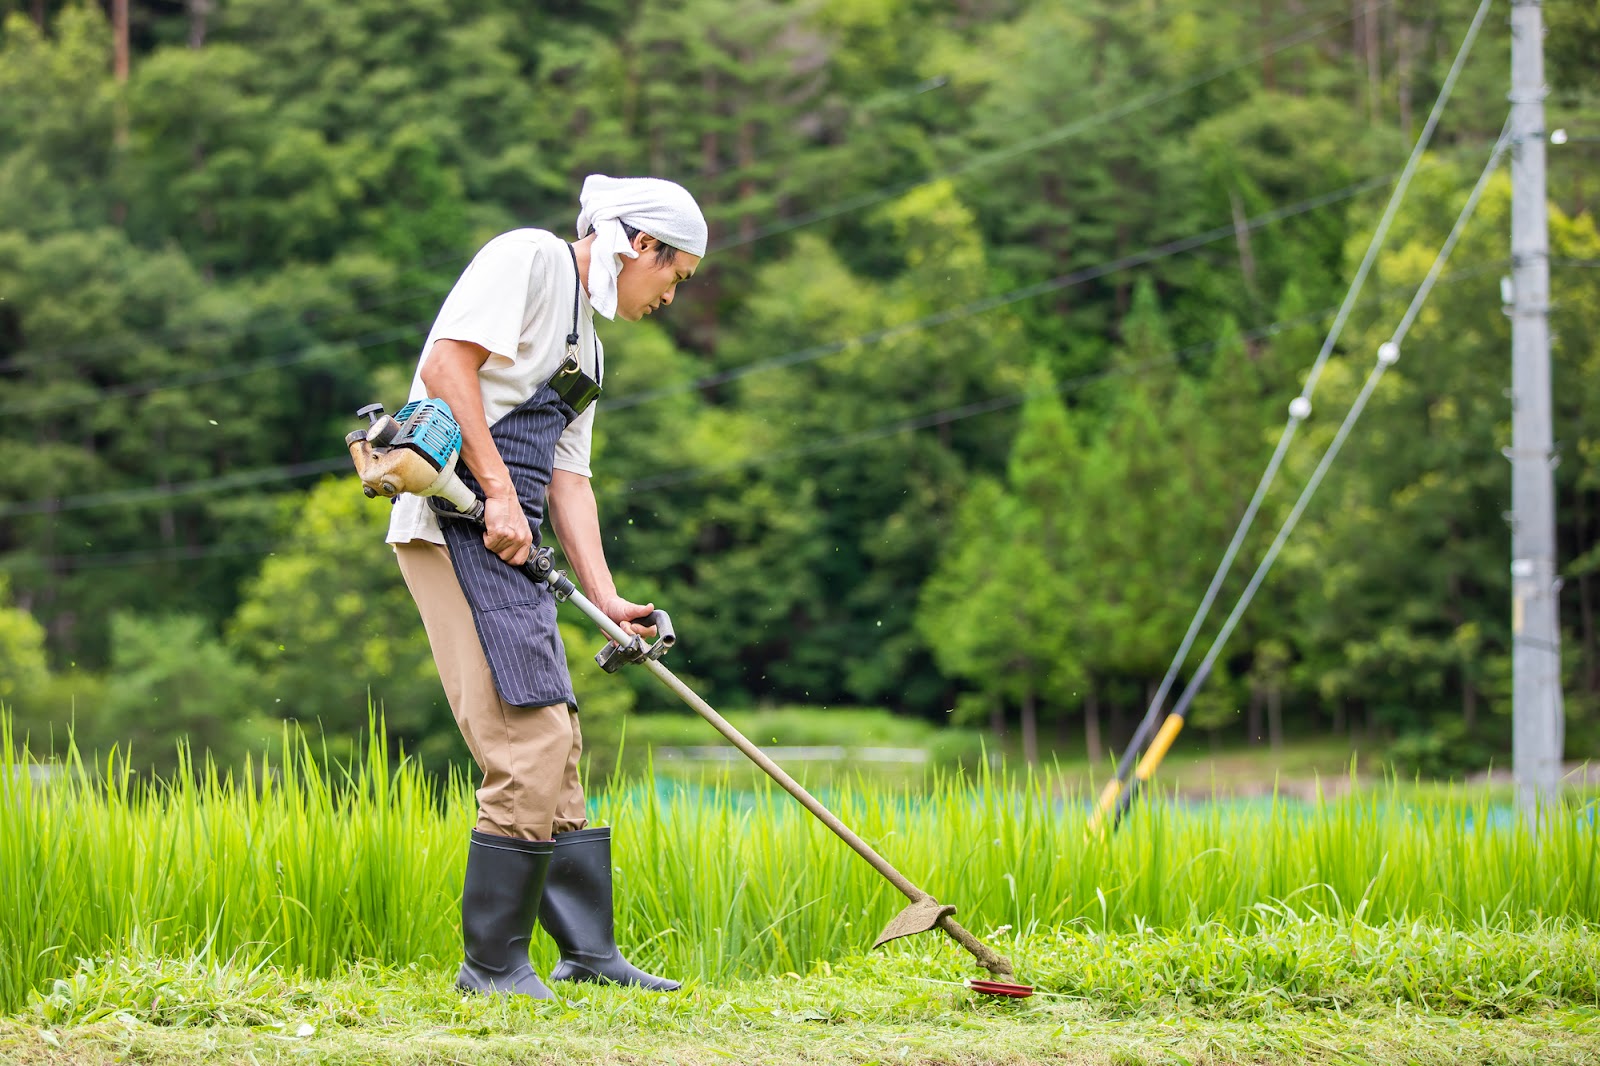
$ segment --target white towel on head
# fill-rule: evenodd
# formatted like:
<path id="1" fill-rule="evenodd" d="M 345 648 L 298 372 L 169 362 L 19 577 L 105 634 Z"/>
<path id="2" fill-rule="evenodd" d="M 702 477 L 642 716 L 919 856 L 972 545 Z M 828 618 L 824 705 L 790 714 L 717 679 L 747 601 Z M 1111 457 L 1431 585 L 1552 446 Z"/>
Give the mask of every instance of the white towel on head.
<path id="1" fill-rule="evenodd" d="M 690 192 L 674 182 L 653 178 L 614 178 L 598 174 L 587 176 L 582 189 L 577 227 L 579 238 L 586 236 L 591 225 L 597 235 L 591 250 L 588 283 L 590 302 L 598 313 L 611 320 L 617 311 L 616 279 L 622 268 L 621 257 L 638 258 L 622 226 L 624 222 L 666 244 L 698 256 L 705 255 L 708 232 L 705 218 Z"/>

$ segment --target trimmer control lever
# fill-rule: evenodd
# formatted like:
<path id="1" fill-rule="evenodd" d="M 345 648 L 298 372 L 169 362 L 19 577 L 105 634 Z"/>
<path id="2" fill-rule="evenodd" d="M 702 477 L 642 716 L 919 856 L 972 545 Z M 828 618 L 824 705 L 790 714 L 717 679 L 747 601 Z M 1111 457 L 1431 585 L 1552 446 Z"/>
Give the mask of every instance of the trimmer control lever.
<path id="1" fill-rule="evenodd" d="M 655 610 L 641 618 L 631 619 L 635 625 L 655 626 L 656 638 L 653 644 L 636 633 L 630 633 L 626 645 L 609 642 L 595 654 L 594 659 L 607 674 L 614 674 L 623 663 L 647 663 L 662 658 L 678 641 L 678 635 L 672 631 L 672 616 L 661 610 Z M 549 548 L 540 548 L 521 565 L 531 578 L 550 587 L 559 604 L 579 590 L 562 571 L 556 569 L 555 551 Z"/>
<path id="2" fill-rule="evenodd" d="M 555 569 L 553 548 L 541 547 L 523 564 L 523 568 L 533 579 L 550 587 L 558 602 L 565 602 L 576 590 L 576 586 L 568 579 L 563 571 Z"/>
<path id="3" fill-rule="evenodd" d="M 620 646 L 609 641 L 596 655 L 595 660 L 607 673 L 613 673 L 625 663 L 642 663 L 661 659 L 675 643 L 675 635 L 670 617 L 664 610 L 657 609 L 647 616 L 630 620 L 636 624 L 655 628 L 658 634 L 654 643 L 649 643 L 637 634 L 632 634 L 628 643 Z"/>
<path id="4" fill-rule="evenodd" d="M 656 638 L 653 644 L 636 633 L 630 633 L 626 645 L 609 641 L 595 655 L 594 659 L 607 674 L 614 674 L 623 663 L 642 663 L 653 662 L 669 652 L 678 641 L 678 635 L 672 631 L 672 617 L 662 610 L 654 610 L 644 617 L 632 619 L 634 625 L 655 626 Z M 561 603 L 578 590 L 563 571 L 556 569 L 555 552 L 549 548 L 539 548 L 522 566 L 534 580 L 550 586 L 550 591 L 555 593 L 557 603 Z"/>

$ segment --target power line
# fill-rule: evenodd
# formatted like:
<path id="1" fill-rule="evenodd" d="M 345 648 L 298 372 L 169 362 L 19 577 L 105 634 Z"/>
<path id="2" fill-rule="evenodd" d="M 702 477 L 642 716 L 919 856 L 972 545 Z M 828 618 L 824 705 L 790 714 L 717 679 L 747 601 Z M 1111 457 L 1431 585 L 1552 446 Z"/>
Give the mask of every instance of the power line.
<path id="1" fill-rule="evenodd" d="M 1373 366 L 1352 405 L 1248 583 L 1168 717 L 1172 736 L 1182 724 L 1195 696 L 1209 676 L 1218 656 L 1260 587 L 1375 390 L 1385 371 L 1399 359 L 1403 342 L 1473 214 L 1485 188 L 1511 142 L 1503 133 L 1426 275 L 1388 341 L 1379 346 Z M 1129 786 L 1117 800 L 1118 815 L 1126 811 L 1135 798 L 1139 783 L 1150 771 L 1141 766 L 1138 774 L 1128 782 Z M 1152 746 L 1151 752 L 1159 757 L 1157 746 Z"/>
<path id="2" fill-rule="evenodd" d="M 1309 371 L 1300 395 L 1289 405 L 1289 417 L 1268 464 L 1177 650 L 1145 713 L 1118 762 L 1116 773 L 1103 794 L 1093 821 L 1097 826 L 1113 797 L 1125 803 L 1127 798 L 1115 796 L 1130 780 L 1136 761 L 1161 717 L 1165 701 L 1257 515 L 1303 419 L 1311 415 L 1311 401 L 1324 368 L 1339 339 L 1421 161 L 1493 0 L 1481 0 L 1422 130 L 1404 166 L 1334 320 Z"/>
<path id="3" fill-rule="evenodd" d="M 175 562 L 183 562 L 222 557 L 270 555 L 282 549 L 282 544 L 274 542 L 228 542 L 205 545 L 195 545 L 117 552 L 71 554 L 33 560 L 25 558 L 20 561 L 24 564 L 33 563 L 32 569 L 57 569 L 74 570 L 119 568 Z M 0 564 L 0 569 L 21 569 L 14 563 Z"/>
<path id="4" fill-rule="evenodd" d="M 607 410 L 623 410 L 675 394 L 714 387 L 755 373 L 811 362 L 854 347 L 887 341 L 1070 287 L 1191 250 L 1247 231 L 1251 231 L 1346 200 L 1386 184 L 1398 175 L 1389 172 L 1247 219 L 1242 225 L 1231 222 L 1108 261 L 939 312 L 849 338 L 811 346 L 689 381 L 624 396 L 607 403 Z"/>
<path id="5" fill-rule="evenodd" d="M 93 394 L 37 403 L 23 403 L 0 409 L 0 416 L 43 413 L 101 403 L 114 399 L 137 397 L 163 391 L 182 389 L 329 358 L 333 356 L 389 344 L 405 336 L 415 336 L 419 329 L 426 329 L 426 323 L 409 323 L 366 335 L 351 341 L 317 345 L 310 348 L 295 348 L 249 363 L 220 366 L 167 378 L 126 383 L 97 390 Z"/>
<path id="6" fill-rule="evenodd" d="M 349 464 L 348 455 L 279 466 L 243 471 L 166 486 L 154 486 L 59 498 L 41 498 L 0 505 L 0 518 L 31 514 L 52 514 L 110 506 L 138 505 L 274 483 L 333 471 Z"/>
<path id="7" fill-rule="evenodd" d="M 1022 405 L 1035 393 L 1023 392 L 983 400 L 909 417 L 874 427 L 730 463 L 682 469 L 631 481 L 624 486 L 626 493 L 641 492 L 830 451 L 834 451 L 912 431 L 950 423 Z M 1214 340 L 1200 343 L 1128 366 L 1112 368 L 1078 376 L 1056 386 L 1053 392 L 1067 393 L 1113 377 L 1141 374 L 1160 366 L 1175 365 L 1221 346 L 1222 341 Z M 1255 340 L 1332 314 L 1331 308 L 1324 312 L 1301 316 L 1239 335 L 1241 341 Z"/>
<path id="8" fill-rule="evenodd" d="M 717 383 L 761 371 L 818 359 L 851 346 L 872 344 L 967 317 L 1191 249 L 1237 233 L 1239 228 L 1231 223 L 1199 234 L 1173 241 L 1102 264 L 902 324 L 875 331 L 851 339 L 804 349 L 716 376 Z M 257 478 L 263 481 L 283 480 L 316 472 L 308 469 L 298 473 L 284 473 L 306 466 L 302 464 L 186 483 L 182 486 L 156 487 L 56 499 L 38 499 L 0 507 L 0 518 L 23 514 L 150 502 L 175 495 L 192 495 L 234 487 L 233 477 Z M 1393 175 L 1382 175 L 1248 219 L 1243 227 L 1251 230 L 1349 198 L 1386 183 Z M 623 397 L 611 406 L 620 410 L 698 386 L 693 382 L 633 398 Z M 333 470 L 342 465 L 343 458 L 325 460 Z"/>
<path id="9" fill-rule="evenodd" d="M 1033 393 L 1021 392 L 929 412 L 782 451 L 766 453 L 750 461 L 682 469 L 631 481 L 621 487 L 626 493 L 641 492 L 752 467 L 769 465 L 807 455 L 842 449 L 910 431 L 953 422 L 1021 405 Z M 255 484 L 328 473 L 349 463 L 343 458 L 251 472 L 228 479 L 212 479 L 159 489 L 134 490 L 123 494 L 101 494 L 100 498 L 81 497 L 82 506 L 98 506 L 113 502 L 140 503 L 238 487 L 238 479 L 249 478 Z M 67 568 L 175 561 L 229 554 L 264 554 L 278 549 L 279 545 L 262 543 L 251 546 L 218 545 L 57 556 L 50 560 Z M 1056 385 L 1056 393 L 1071 392 L 1107 378 L 1140 374 L 1160 366 L 1176 364 L 1221 346 L 1220 339 L 1192 345 L 1139 363 L 1082 375 Z M 1259 339 L 1327 317 L 1332 308 L 1273 323 L 1239 335 L 1240 342 Z M 37 565 L 48 565 L 42 558 Z"/>
<path id="10" fill-rule="evenodd" d="M 722 248 L 735 248 L 846 214 L 894 198 L 912 190 L 945 178 L 957 176 L 1068 140 L 1086 131 L 1172 99 L 1348 24 L 1358 16 L 1354 11 L 1343 18 L 1303 30 L 1282 41 L 1264 46 L 1245 58 L 1213 69 L 1170 88 L 1150 93 L 1091 116 L 1065 123 L 1014 143 L 973 157 L 965 161 L 913 180 L 880 187 L 803 215 L 798 218 L 763 228 L 748 238 L 725 243 Z M 1379 0 L 1371 6 L 1375 9 L 1389 6 L 1395 0 Z"/>
<path id="11" fill-rule="evenodd" d="M 645 491 L 859 444 L 908 431 L 944 424 L 1021 405 L 1035 392 L 1026 391 L 926 413 L 792 448 L 730 463 L 686 468 L 630 481 L 622 488 L 628 492 Z M 1139 376 L 1160 366 L 1180 364 L 1223 346 L 1224 338 L 1201 342 L 1137 363 L 1080 375 L 1055 386 L 1054 393 L 1072 392 L 1102 380 L 1125 376 Z M 1335 306 L 1277 321 L 1237 334 L 1239 342 L 1259 340 L 1296 328 L 1327 320 L 1337 312 Z M 1504 260 L 1452 273 L 1447 282 L 1454 283 L 1504 268 Z M 1379 293 L 1378 300 L 1394 290 Z"/>
<path id="12" fill-rule="evenodd" d="M 1102 264 L 902 324 L 877 330 L 853 339 L 813 347 L 725 373 L 719 380 L 728 380 L 769 369 L 811 361 L 855 345 L 872 344 L 981 313 L 1191 249 L 1237 233 L 1240 227 L 1231 223 L 1193 236 L 1173 241 Z M 272 468 L 186 483 L 182 486 L 143 488 L 73 497 L 38 499 L 0 506 L 0 519 L 21 514 L 65 511 L 112 505 L 135 505 L 180 495 L 202 494 L 236 486 L 234 478 L 276 480 L 302 476 L 306 473 L 283 474 L 284 470 L 300 470 L 305 464 L 290 468 Z M 1392 175 L 1384 175 L 1256 216 L 1244 224 L 1251 230 L 1349 198 L 1386 183 Z M 697 386 L 693 382 L 673 389 L 659 390 L 632 400 L 625 396 L 613 406 L 623 409 Z M 326 460 L 336 468 L 343 463 L 342 459 Z"/>
<path id="13" fill-rule="evenodd" d="M 1069 287 L 1187 251 L 1247 231 L 1253 230 L 1353 197 L 1389 182 L 1395 174 L 1384 174 L 1259 215 L 1241 225 L 1230 221 L 1204 232 L 1161 244 L 1105 262 L 908 322 L 886 327 L 849 339 L 817 345 L 692 381 L 623 397 L 606 405 L 612 410 L 622 410 L 680 392 L 715 386 L 753 373 L 812 361 L 857 345 L 879 343 Z M 126 383 L 90 394 L 36 404 L 23 403 L 0 410 L 0 415 L 33 414 L 97 404 L 106 399 L 132 396 L 229 379 L 327 357 L 328 348 L 281 353 L 249 364 L 216 368 L 175 377 Z M 399 327 L 355 346 L 362 348 L 385 344 L 416 327 Z"/>
<path id="14" fill-rule="evenodd" d="M 679 469 L 628 481 L 621 490 L 633 493 L 776 463 L 824 451 L 834 451 L 920 429 L 952 423 L 1013 407 L 1021 407 L 1031 392 L 1017 392 L 905 418 L 780 451 L 774 451 L 747 461 Z M 200 495 L 239 487 L 236 479 L 248 479 L 252 483 L 275 482 L 331 472 L 344 468 L 350 459 L 340 457 L 235 475 L 233 479 L 211 479 L 125 493 L 108 493 L 118 499 L 74 498 L 83 507 L 61 507 L 75 509 L 118 503 L 156 503 L 172 496 Z M 1056 386 L 1055 392 L 1071 392 L 1104 379 L 1132 375 L 1183 362 L 1222 346 L 1222 339 L 1212 339 L 1130 365 L 1109 368 L 1071 378 Z M 1328 308 L 1269 323 L 1238 334 L 1238 341 L 1254 341 L 1328 319 L 1337 309 Z M 1441 282 L 1454 283 L 1501 269 L 1507 265 L 1502 261 L 1453 272 Z M 102 559 L 101 553 L 54 556 L 61 565 L 78 565 L 74 560 Z M 51 511 L 50 507 L 34 507 L 33 512 Z M 111 552 L 119 559 L 132 552 Z M 149 562 L 161 562 L 169 557 L 152 557 Z M 149 549 L 158 553 L 169 549 Z M 221 555 L 225 546 L 217 546 Z"/>
<path id="15" fill-rule="evenodd" d="M 215 327 L 209 324 L 174 328 L 164 332 L 149 332 L 115 337 L 99 344 L 81 348 L 28 351 L 0 362 L 0 373 L 43 366 L 58 360 L 81 360 L 86 356 L 96 357 L 108 355 L 123 356 L 133 353 L 141 342 L 158 344 L 165 340 L 175 339 L 188 340 L 189 336 L 198 332 L 215 332 Z M 393 305 L 426 296 L 436 297 L 442 290 L 435 285 L 417 287 L 391 296 L 378 302 L 348 309 L 298 317 L 291 313 L 283 320 L 229 335 L 228 341 L 238 341 L 277 330 L 328 323 L 371 313 Z M 424 264 L 412 269 L 426 269 L 430 264 Z M 460 253 L 453 253 L 452 258 L 460 261 Z M 361 288 L 362 282 L 352 283 L 353 288 Z M 181 351 L 193 350 L 186 346 Z"/>

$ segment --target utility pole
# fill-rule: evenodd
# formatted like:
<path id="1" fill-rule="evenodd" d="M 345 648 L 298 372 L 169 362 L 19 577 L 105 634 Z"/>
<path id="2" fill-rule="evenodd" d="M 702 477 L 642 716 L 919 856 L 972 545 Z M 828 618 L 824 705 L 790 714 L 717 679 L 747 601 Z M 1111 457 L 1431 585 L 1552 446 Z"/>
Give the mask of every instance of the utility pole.
<path id="1" fill-rule="evenodd" d="M 129 19 L 128 0 L 112 0 L 112 13 L 114 44 L 114 76 L 119 86 L 127 81 L 129 74 Z"/>
<path id="2" fill-rule="evenodd" d="M 1555 546 L 1554 494 L 1548 313 L 1549 282 L 1544 113 L 1543 36 L 1540 0 L 1512 0 L 1510 117 L 1512 197 L 1511 245 L 1512 395 L 1512 495 L 1513 767 L 1519 806 L 1534 825 L 1539 806 L 1558 802 L 1564 737 Z"/>

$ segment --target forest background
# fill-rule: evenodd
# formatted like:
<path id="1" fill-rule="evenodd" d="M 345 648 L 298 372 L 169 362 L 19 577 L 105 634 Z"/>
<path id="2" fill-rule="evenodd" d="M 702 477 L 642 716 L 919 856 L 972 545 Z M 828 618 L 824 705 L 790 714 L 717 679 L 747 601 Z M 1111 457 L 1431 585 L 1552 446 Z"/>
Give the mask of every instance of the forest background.
<path id="1" fill-rule="evenodd" d="M 669 608 L 682 635 L 677 664 L 718 705 L 870 706 L 1006 730 L 1025 758 L 1052 747 L 1097 757 L 1126 741 L 1227 544 L 1476 5 L 1460 0 L 1141 0 L 797 0 L 198 0 L 130 3 L 130 53 L 118 55 L 106 6 L 3 0 L 0 34 L 0 448 L 0 697 L 38 750 L 73 724 L 81 746 L 130 740 L 148 761 L 167 764 L 179 736 L 232 761 L 291 719 L 347 742 L 367 726 L 370 696 L 392 737 L 437 767 L 464 758 L 417 619 L 382 537 L 388 508 L 362 498 L 341 445 L 358 405 L 401 402 L 430 319 L 472 252 L 493 233 L 533 224 L 569 236 L 584 174 L 651 174 L 683 181 L 708 209 L 712 253 L 668 313 L 649 323 L 604 325 L 609 374 L 599 409 L 595 490 L 623 594 Z M 1481 766 L 1509 750 L 1509 333 L 1499 289 L 1508 267 L 1509 185 L 1500 175 L 1406 345 L 1190 718 L 1219 741 L 1351 735 L 1426 773 Z M 1600 11 L 1591 0 L 1547 0 L 1548 128 L 1568 131 L 1549 151 L 1559 556 L 1569 757 L 1593 752 L 1600 737 L 1600 298 L 1594 204 L 1600 155 Z M 1222 601 L 1237 593 L 1316 461 L 1487 158 L 1506 111 L 1510 37 L 1503 3 L 1490 18 L 1290 458 Z M 614 739 L 625 715 L 670 710 L 641 680 L 585 676 L 585 732 Z M 576 661 L 597 642 L 576 624 L 566 631 Z"/>

